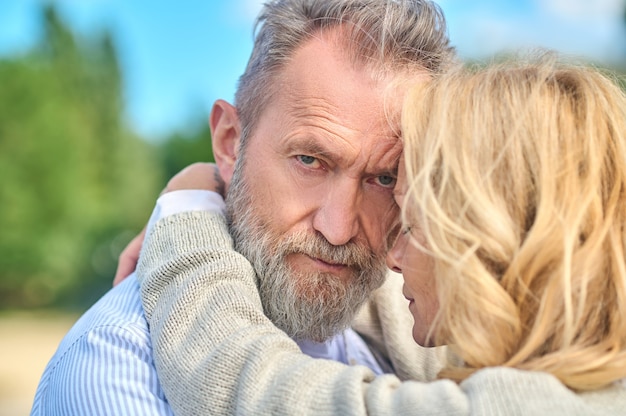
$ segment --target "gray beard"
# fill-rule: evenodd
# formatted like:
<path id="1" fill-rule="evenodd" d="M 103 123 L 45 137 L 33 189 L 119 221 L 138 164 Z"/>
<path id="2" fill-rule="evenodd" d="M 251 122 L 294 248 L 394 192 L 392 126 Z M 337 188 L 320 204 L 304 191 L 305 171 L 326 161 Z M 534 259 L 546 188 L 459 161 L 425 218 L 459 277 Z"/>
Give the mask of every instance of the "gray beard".
<path id="1" fill-rule="evenodd" d="M 342 246 L 334 246 L 319 234 L 299 233 L 288 235 L 279 235 L 253 212 L 255 204 L 242 174 L 244 163 L 239 163 L 234 173 L 226 200 L 227 215 L 231 234 L 237 250 L 251 262 L 258 276 L 259 291 L 265 314 L 278 327 L 294 340 L 306 339 L 318 342 L 323 342 L 349 326 L 359 309 L 373 291 L 382 285 L 385 278 L 386 268 L 383 257 L 377 256 L 361 244 L 351 242 Z M 349 264 L 354 271 L 351 277 L 345 281 L 335 275 L 316 271 L 298 272 L 289 267 L 286 261 L 287 256 L 294 253 L 302 253 L 332 263 Z"/>

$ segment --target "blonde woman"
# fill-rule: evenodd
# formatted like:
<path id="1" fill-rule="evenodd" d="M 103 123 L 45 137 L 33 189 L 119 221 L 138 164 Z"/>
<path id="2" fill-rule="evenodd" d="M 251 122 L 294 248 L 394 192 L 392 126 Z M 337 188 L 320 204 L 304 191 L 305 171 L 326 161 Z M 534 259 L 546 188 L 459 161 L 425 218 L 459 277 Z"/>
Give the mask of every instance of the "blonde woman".
<path id="1" fill-rule="evenodd" d="M 558 63 L 547 57 L 537 60 L 496 65 L 481 69 L 460 68 L 408 92 L 402 119 L 404 150 L 394 195 L 402 210 L 402 230 L 388 256 L 388 266 L 404 275 L 403 293 L 415 320 L 412 337 L 424 347 L 448 345 L 453 357 L 430 382 L 401 381 L 394 375 L 375 376 L 368 368 L 309 358 L 264 316 L 251 266 L 233 250 L 224 219 L 219 213 L 199 212 L 178 214 L 157 223 L 146 240 L 139 268 L 144 304 L 154 340 L 156 363 L 166 395 L 187 397 L 188 406 L 175 410 L 182 414 L 399 414 L 494 415 L 539 414 L 562 415 L 626 415 L 626 116 L 626 97 L 612 80 L 593 69 Z"/>

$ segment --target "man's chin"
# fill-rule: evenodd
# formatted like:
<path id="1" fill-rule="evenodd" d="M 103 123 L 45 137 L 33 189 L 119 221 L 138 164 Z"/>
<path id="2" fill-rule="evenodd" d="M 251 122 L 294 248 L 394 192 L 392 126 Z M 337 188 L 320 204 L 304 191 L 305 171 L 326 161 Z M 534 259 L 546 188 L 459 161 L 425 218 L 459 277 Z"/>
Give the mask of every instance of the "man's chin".
<path id="1" fill-rule="evenodd" d="M 363 287 L 347 284 L 332 274 L 317 274 L 308 275 L 299 274 L 290 276 L 280 284 L 275 279 L 269 282 L 261 282 L 261 297 L 267 316 L 282 330 L 295 339 L 306 339 L 319 342 L 323 342 L 349 326 L 360 307 L 371 293 Z"/>
<path id="2" fill-rule="evenodd" d="M 315 273 L 306 275 L 306 277 L 298 279 L 294 288 L 297 298 L 304 304 L 311 305 L 322 304 L 332 308 L 343 305 L 345 297 L 350 296 L 350 283 L 356 278 L 355 276 L 345 277 L 329 273 Z"/>

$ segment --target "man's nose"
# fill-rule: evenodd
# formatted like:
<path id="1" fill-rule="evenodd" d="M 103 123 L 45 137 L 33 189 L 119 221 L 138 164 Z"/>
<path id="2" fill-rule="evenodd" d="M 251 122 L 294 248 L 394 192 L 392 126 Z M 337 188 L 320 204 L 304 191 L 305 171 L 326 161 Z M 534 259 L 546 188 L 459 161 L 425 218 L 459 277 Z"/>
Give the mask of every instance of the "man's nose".
<path id="1" fill-rule="evenodd" d="M 334 186 L 323 198 L 318 209 L 315 214 L 313 222 L 313 227 L 325 237 L 328 242 L 334 245 L 345 245 L 359 233 L 359 213 L 360 205 L 357 186 Z"/>

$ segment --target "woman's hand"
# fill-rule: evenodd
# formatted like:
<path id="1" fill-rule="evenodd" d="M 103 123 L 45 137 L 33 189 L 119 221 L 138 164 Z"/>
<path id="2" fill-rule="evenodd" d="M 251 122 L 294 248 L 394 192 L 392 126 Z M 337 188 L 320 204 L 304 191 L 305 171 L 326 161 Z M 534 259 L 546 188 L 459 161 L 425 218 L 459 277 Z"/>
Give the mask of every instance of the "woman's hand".
<path id="1" fill-rule="evenodd" d="M 214 163 L 194 163 L 184 169 L 173 177 L 168 183 L 162 194 L 168 192 L 179 190 L 188 190 L 193 189 L 208 190 L 218 192 L 224 197 L 225 187 L 224 183 L 219 173 L 219 170 Z"/>
<path id="2" fill-rule="evenodd" d="M 225 197 L 225 185 L 220 175 L 218 167 L 213 163 L 195 163 L 185 168 L 171 179 L 161 194 L 179 190 L 190 190 L 194 189 L 215 191 Z M 146 227 L 124 248 L 119 257 L 118 265 L 114 279 L 113 286 L 117 285 L 127 277 L 135 270 L 141 249 L 145 237 Z"/>

